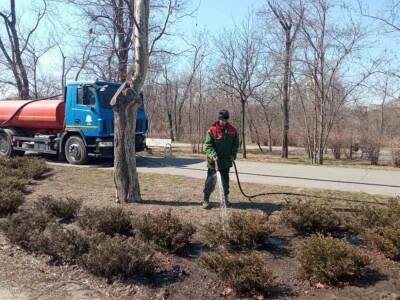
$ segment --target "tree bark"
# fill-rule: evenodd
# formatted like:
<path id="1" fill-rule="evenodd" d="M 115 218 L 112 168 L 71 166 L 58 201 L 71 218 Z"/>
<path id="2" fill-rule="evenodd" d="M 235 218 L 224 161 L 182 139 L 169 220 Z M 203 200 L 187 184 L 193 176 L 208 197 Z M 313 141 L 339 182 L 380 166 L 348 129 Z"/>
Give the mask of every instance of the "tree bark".
<path id="1" fill-rule="evenodd" d="M 141 200 L 140 188 L 136 166 L 135 147 L 136 119 L 136 114 L 139 107 L 143 104 L 143 100 L 141 92 L 147 73 L 149 59 L 148 46 L 148 30 L 149 8 L 149 0 L 137 0 L 132 1 L 135 23 L 132 43 L 134 46 L 134 61 L 128 72 L 126 81 L 121 85 L 111 102 L 114 113 L 114 172 L 114 180 L 116 188 L 116 198 L 117 202 L 132 202 Z"/>
<path id="2" fill-rule="evenodd" d="M 283 130 L 282 151 L 282 158 L 288 158 L 288 151 L 289 119 L 289 87 L 290 69 L 291 51 L 291 47 L 290 26 L 287 32 L 286 30 L 285 56 L 284 71 L 283 90 L 284 90 L 282 110 L 283 110 Z"/>
<path id="3" fill-rule="evenodd" d="M 241 110 L 242 120 L 241 125 L 242 131 L 241 129 L 242 140 L 243 158 L 247 158 L 246 144 L 245 137 L 245 110 L 246 100 L 241 99 Z"/>

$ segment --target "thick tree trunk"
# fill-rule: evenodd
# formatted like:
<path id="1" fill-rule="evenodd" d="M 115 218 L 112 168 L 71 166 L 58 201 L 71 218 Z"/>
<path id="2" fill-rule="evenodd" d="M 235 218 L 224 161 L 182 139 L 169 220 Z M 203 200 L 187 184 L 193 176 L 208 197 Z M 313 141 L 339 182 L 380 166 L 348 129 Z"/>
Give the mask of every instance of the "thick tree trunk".
<path id="1" fill-rule="evenodd" d="M 132 202 L 141 200 L 140 187 L 136 168 L 135 145 L 136 121 L 136 114 L 138 109 L 143 103 L 141 92 L 147 73 L 149 56 L 148 49 L 148 30 L 149 8 L 149 0 L 136 0 L 131 2 L 132 8 L 136 22 L 132 43 L 134 46 L 134 62 L 128 72 L 126 81 L 121 85 L 111 102 L 114 113 L 114 168 L 115 172 L 114 176 L 114 180 L 116 188 L 116 198 L 117 202 Z"/>
<path id="2" fill-rule="evenodd" d="M 133 89 L 124 87 L 117 98 L 119 105 L 114 107 L 114 122 L 115 126 L 114 133 L 114 141 L 115 145 L 114 156 L 115 182 L 117 194 L 117 202 L 132 202 L 141 200 L 140 188 L 136 168 L 135 145 L 136 117 L 136 113 L 142 102 L 140 96 L 135 96 Z"/>

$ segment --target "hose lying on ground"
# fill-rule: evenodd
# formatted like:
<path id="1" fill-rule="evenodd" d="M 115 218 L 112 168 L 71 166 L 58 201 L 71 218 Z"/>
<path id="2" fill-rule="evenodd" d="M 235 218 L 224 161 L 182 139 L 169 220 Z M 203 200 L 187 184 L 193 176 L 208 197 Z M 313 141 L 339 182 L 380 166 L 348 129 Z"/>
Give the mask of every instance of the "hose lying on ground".
<path id="1" fill-rule="evenodd" d="M 321 196 L 301 193 L 285 192 L 266 192 L 253 195 L 247 195 L 244 191 L 240 180 L 238 171 L 237 166 L 234 160 L 232 160 L 237 181 L 239 189 L 241 193 L 249 202 L 254 203 L 251 199 L 262 196 L 282 195 L 287 196 L 294 196 L 311 198 L 322 199 L 332 200 L 336 201 L 357 202 L 380 205 L 386 205 L 385 203 L 379 202 L 371 202 L 367 201 L 350 199 L 333 197 L 327 196 Z M 168 167 L 168 164 L 152 160 L 142 155 L 136 154 L 137 156 L 142 158 L 154 164 L 164 167 Z M 171 166 L 173 167 L 183 169 L 189 169 L 175 166 Z M 197 169 L 200 170 L 202 169 Z"/>

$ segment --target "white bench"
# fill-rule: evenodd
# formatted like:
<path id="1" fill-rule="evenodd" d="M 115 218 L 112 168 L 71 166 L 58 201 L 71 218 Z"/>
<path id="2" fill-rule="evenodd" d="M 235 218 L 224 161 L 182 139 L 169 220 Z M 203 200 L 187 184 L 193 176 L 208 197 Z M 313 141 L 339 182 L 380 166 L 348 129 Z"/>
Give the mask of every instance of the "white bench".
<path id="1" fill-rule="evenodd" d="M 160 148 L 164 150 L 164 155 L 165 157 L 167 153 L 167 149 L 169 151 L 169 155 L 172 155 L 172 140 L 170 139 L 162 139 L 150 138 L 146 138 L 146 145 L 147 149 L 151 151 L 152 149 L 156 148 Z"/>

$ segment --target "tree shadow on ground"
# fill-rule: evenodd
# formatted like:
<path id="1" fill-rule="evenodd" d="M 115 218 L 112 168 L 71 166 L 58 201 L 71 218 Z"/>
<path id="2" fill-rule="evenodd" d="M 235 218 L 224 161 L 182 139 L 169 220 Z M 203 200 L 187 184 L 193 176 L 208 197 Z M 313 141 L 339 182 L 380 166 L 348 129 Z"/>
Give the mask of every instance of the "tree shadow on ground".
<path id="1" fill-rule="evenodd" d="M 244 210 L 251 209 L 260 210 L 268 214 L 272 214 L 273 212 L 282 210 L 283 205 L 278 203 L 260 202 L 252 202 L 249 201 L 245 202 L 237 202 L 231 203 L 231 208 L 240 209 Z"/>
<path id="2" fill-rule="evenodd" d="M 387 280 L 389 279 L 388 275 L 387 275 L 376 270 L 371 268 L 367 268 L 365 272 L 361 277 L 353 279 L 349 282 L 352 285 L 359 287 L 366 287 L 374 285 L 378 282 L 381 281 Z"/>
<path id="3" fill-rule="evenodd" d="M 140 284 L 152 287 L 153 288 L 157 288 L 168 285 L 178 282 L 182 281 L 183 277 L 185 273 L 181 266 L 175 265 L 169 270 L 163 270 L 156 272 L 143 275 L 126 278 L 122 283 L 129 284 Z"/>
<path id="4" fill-rule="evenodd" d="M 177 251 L 176 252 L 175 254 L 181 257 L 190 258 L 199 258 L 202 254 L 203 252 L 208 250 L 209 249 L 207 245 L 202 242 L 194 242 L 187 245 L 186 245 Z"/>
<path id="5" fill-rule="evenodd" d="M 166 167 L 172 167 L 176 168 L 189 167 L 189 166 L 204 162 L 204 159 L 192 158 L 172 158 L 156 157 L 142 156 L 138 156 L 136 160 L 138 168 L 139 167 L 155 168 Z M 206 172 L 207 170 L 205 168 L 202 171 Z"/>
<path id="6" fill-rule="evenodd" d="M 271 299 L 276 299 L 284 297 L 293 297 L 297 296 L 297 294 L 289 285 L 281 283 L 277 283 L 279 284 L 274 284 L 271 288 L 268 294 L 268 298 Z"/>
<path id="7" fill-rule="evenodd" d="M 262 249 L 272 254 L 276 258 L 288 257 L 292 256 L 290 241 L 288 238 L 281 236 L 270 236 L 264 243 Z"/>
<path id="8" fill-rule="evenodd" d="M 260 210 L 268 214 L 278 211 L 282 209 L 282 204 L 264 202 L 266 203 L 244 202 L 236 202 L 231 204 L 231 208 L 244 210 L 249 209 Z M 182 200 L 183 201 L 169 200 L 161 200 L 147 199 L 136 203 L 151 205 L 169 206 L 182 207 L 197 206 L 200 208 L 202 204 L 201 202 L 188 201 Z M 219 203 L 210 203 L 212 209 L 216 209 L 220 207 Z"/>

